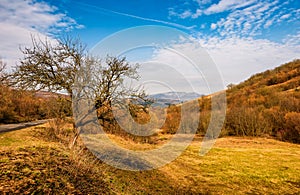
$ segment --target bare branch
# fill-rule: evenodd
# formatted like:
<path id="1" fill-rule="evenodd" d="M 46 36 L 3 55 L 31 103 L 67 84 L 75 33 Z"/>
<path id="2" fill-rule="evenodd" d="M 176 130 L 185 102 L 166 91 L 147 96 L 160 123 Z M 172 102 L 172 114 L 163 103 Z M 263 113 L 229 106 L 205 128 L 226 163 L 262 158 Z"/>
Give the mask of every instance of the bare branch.
<path id="1" fill-rule="evenodd" d="M 13 83 L 16 87 L 27 88 L 37 90 L 42 89 L 46 89 L 51 91 L 66 90 L 71 96 L 72 90 L 72 85 L 74 81 L 77 70 L 83 65 L 86 51 L 84 46 L 79 40 L 75 39 L 67 38 L 59 40 L 55 43 L 50 41 L 46 39 L 43 41 L 32 36 L 32 47 L 21 48 L 21 52 L 24 54 L 24 58 L 20 62 L 11 76 Z"/>
<path id="2" fill-rule="evenodd" d="M 0 84 L 2 84 L 6 83 L 7 79 L 7 73 L 6 75 L 5 71 L 7 64 L 5 62 L 4 63 L 2 59 L 0 59 Z"/>

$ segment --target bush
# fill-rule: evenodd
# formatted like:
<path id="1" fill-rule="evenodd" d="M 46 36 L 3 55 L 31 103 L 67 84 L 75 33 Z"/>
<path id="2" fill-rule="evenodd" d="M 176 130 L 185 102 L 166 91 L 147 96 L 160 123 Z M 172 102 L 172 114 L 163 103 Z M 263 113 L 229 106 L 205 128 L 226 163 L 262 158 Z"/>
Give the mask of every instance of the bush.
<path id="1" fill-rule="evenodd" d="M 290 112 L 285 115 L 285 129 L 284 133 L 283 138 L 285 141 L 289 141 L 295 143 L 300 143 L 300 113 L 294 112 Z"/>

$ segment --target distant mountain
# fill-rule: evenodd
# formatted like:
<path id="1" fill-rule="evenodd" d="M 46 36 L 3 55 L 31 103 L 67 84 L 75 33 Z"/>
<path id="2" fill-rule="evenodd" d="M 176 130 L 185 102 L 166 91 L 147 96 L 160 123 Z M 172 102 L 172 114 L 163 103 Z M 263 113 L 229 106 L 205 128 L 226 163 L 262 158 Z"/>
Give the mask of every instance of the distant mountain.
<path id="1" fill-rule="evenodd" d="M 40 98 L 45 98 L 43 99 L 52 98 L 56 98 L 61 97 L 68 98 L 71 96 L 64 94 L 59 93 L 44 91 L 36 91 L 35 93 L 35 97 Z"/>
<path id="2" fill-rule="evenodd" d="M 153 99 L 155 100 L 154 105 L 159 106 L 167 106 L 173 104 L 177 104 L 185 102 L 191 100 L 196 99 L 202 96 L 202 95 L 199 94 L 194 92 L 168 92 L 164 93 L 161 93 L 155 94 L 148 96 Z"/>

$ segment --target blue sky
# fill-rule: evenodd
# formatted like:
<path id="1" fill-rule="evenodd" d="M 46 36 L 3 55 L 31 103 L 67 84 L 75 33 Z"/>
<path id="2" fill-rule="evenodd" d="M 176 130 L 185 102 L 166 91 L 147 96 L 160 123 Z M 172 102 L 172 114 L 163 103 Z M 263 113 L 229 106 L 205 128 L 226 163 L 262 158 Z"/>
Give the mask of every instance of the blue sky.
<path id="1" fill-rule="evenodd" d="M 0 5 L 1 30 L 0 35 L 0 55 L 11 67 L 15 64 L 17 59 L 23 56 L 18 51 L 19 46 L 30 45 L 30 34 L 35 34 L 41 36 L 47 36 L 51 39 L 66 33 L 80 37 L 83 42 L 87 44 L 88 48 L 92 48 L 104 38 L 124 29 L 144 25 L 161 25 L 170 27 L 180 30 L 189 35 L 203 47 L 209 54 L 219 70 L 224 80 L 224 85 L 241 82 L 253 74 L 271 68 L 300 57 L 300 0 L 294 0 L 189 0 L 185 1 L 177 0 L 124 0 L 120 1 L 104 0 L 93 1 L 81 0 L 23 0 L 1 0 Z M 166 52 L 160 51 L 156 55 L 154 60 L 167 59 Z M 170 57 L 166 62 L 172 63 Z M 160 36 L 159 34 L 148 36 Z"/>
<path id="2" fill-rule="evenodd" d="M 52 5 L 56 6 L 70 17 L 76 20 L 78 24 L 82 25 L 85 27 L 72 33 L 78 34 L 85 40 L 91 44 L 99 39 L 118 31 L 127 28 L 140 25 L 158 24 L 171 26 L 192 34 L 208 36 L 216 36 L 224 38 L 229 37 L 251 37 L 259 39 L 266 39 L 280 43 L 284 42 L 288 36 L 299 35 L 300 27 L 300 1 L 296 0 L 284 1 L 232 0 L 213 1 L 209 0 L 171 1 L 146 0 L 112 1 L 107 0 L 95 1 L 76 1 L 67 0 L 63 1 L 47 1 Z"/>

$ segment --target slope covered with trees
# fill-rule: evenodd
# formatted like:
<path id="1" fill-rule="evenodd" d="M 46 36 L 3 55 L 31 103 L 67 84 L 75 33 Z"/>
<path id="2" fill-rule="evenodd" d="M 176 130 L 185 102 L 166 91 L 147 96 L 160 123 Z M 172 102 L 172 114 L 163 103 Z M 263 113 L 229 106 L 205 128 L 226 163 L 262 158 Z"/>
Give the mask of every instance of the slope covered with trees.
<path id="1" fill-rule="evenodd" d="M 34 120 L 50 118 L 58 117 L 71 116 L 71 104 L 68 96 L 56 93 L 36 91 L 32 90 L 27 90 L 20 88 L 15 88 L 10 85 L 11 80 L 6 72 L 6 65 L 0 58 L 0 124 L 11 123 L 15 123 L 26 122 Z"/>
<path id="2" fill-rule="evenodd" d="M 71 103 L 66 97 L 58 95 L 57 94 L 50 97 L 40 97 L 35 91 L 18 90 L 10 88 L 4 85 L 0 85 L 0 124 L 27 122 L 30 121 L 57 117 L 61 118 L 67 116 L 71 116 Z"/>
<path id="3" fill-rule="evenodd" d="M 293 61 L 282 65 L 272 70 L 268 70 L 262 73 L 254 75 L 247 80 L 237 85 L 230 84 L 226 92 L 227 102 L 226 119 L 223 128 L 221 132 L 221 136 L 229 135 L 240 136 L 261 136 L 274 137 L 280 140 L 292 142 L 296 143 L 300 143 L 300 60 Z M 205 134 L 208 127 L 211 115 L 211 99 L 213 95 L 208 96 L 204 96 L 198 100 L 201 114 L 200 113 L 200 121 L 197 132 L 199 134 Z M 168 107 L 168 114 L 166 122 L 163 128 L 165 133 L 175 133 L 179 126 L 178 121 L 180 121 L 180 105 Z M 191 121 L 196 119 L 199 115 L 191 112 L 189 117 Z"/>
<path id="4" fill-rule="evenodd" d="M 227 91 L 227 117 L 225 129 L 229 135 L 257 136 L 268 135 L 276 137 L 283 140 L 300 143 L 300 64 L 300 60 L 296 60 L 278 67 L 272 70 L 268 70 L 262 73 L 254 75 L 244 82 L 238 85 L 230 87 Z"/>

